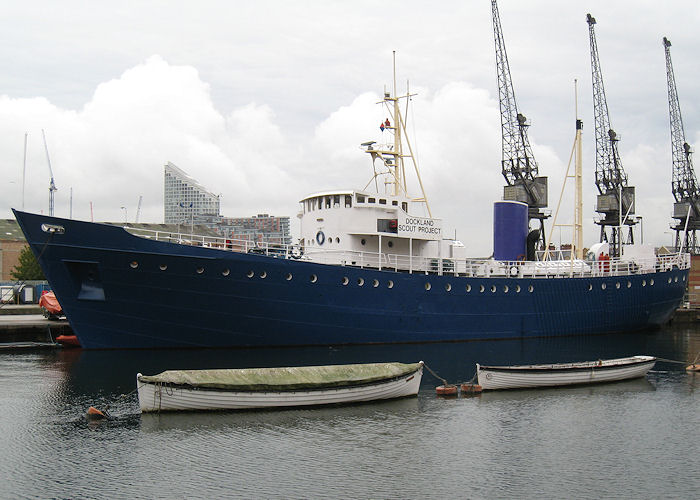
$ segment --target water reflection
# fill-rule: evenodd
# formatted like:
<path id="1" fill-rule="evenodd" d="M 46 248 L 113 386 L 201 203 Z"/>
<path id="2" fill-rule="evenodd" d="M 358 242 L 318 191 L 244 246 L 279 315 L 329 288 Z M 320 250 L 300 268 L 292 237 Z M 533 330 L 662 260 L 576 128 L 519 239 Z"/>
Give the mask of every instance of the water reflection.
<path id="1" fill-rule="evenodd" d="M 697 493 L 692 481 L 672 480 L 697 476 L 696 443 L 699 374 L 686 373 L 682 364 L 659 362 L 646 378 L 593 386 L 537 390 L 496 391 L 470 398 L 440 399 L 435 394 L 436 379 L 426 372 L 418 398 L 341 407 L 240 412 L 140 414 L 135 393 L 136 373 L 154 374 L 167 369 L 248 367 L 422 360 L 451 383 L 471 379 L 477 364 L 521 364 L 588 360 L 646 354 L 690 363 L 700 349 L 700 333 L 693 328 L 667 328 L 653 333 L 466 343 L 321 348 L 142 351 L 66 351 L 0 354 L 0 420 L 3 424 L 0 445 L 9 452 L 0 454 L 0 476 L 11 480 L 0 482 L 0 498 L 35 497 L 232 497 L 270 497 L 417 498 L 508 497 L 531 498 L 644 497 L 691 496 Z M 100 408 L 111 405 L 112 420 L 88 423 L 83 416 L 90 404 Z"/>
<path id="2" fill-rule="evenodd" d="M 453 383 L 467 381 L 474 376 L 476 363 L 501 365 L 567 362 L 621 357 L 642 354 L 690 362 L 700 350 L 700 342 L 692 329 L 667 329 L 647 334 L 631 334 L 454 343 L 260 349 L 232 349 L 99 351 L 65 350 L 47 358 L 44 363 L 64 372 L 67 382 L 75 393 L 102 394 L 106 396 L 128 392 L 134 388 L 136 373 L 153 374 L 170 369 L 235 368 L 316 365 L 397 361 L 410 363 L 422 360 L 440 376 Z M 658 362 L 655 369 L 668 370 L 681 369 L 680 365 Z M 437 380 L 426 371 L 422 387 L 434 386 Z"/>

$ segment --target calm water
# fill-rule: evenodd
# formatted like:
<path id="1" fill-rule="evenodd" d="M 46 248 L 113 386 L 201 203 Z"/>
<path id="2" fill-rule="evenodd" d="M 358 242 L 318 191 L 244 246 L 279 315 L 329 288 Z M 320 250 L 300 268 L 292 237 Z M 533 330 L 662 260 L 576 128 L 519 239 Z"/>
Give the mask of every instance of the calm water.
<path id="1" fill-rule="evenodd" d="M 449 382 L 467 381 L 474 375 L 474 363 L 505 364 L 586 360 L 642 354 L 687 361 L 700 351 L 700 328 L 669 328 L 651 334 L 410 346 L 257 350 L 127 351 L 0 353 L 0 498 L 205 498 L 226 497 L 261 498 L 697 498 L 700 493 L 700 374 L 687 374 L 681 365 L 659 362 L 646 379 L 576 388 L 485 393 L 477 398 L 438 399 L 433 389 L 439 383 L 426 371 L 418 398 L 348 407 L 239 413 L 140 415 L 135 393 L 119 401 L 119 396 L 134 389 L 137 371 L 152 374 L 170 368 L 239 367 L 423 360 Z M 110 403 L 114 420 L 90 424 L 82 417 L 90 405 L 102 408 Z"/>

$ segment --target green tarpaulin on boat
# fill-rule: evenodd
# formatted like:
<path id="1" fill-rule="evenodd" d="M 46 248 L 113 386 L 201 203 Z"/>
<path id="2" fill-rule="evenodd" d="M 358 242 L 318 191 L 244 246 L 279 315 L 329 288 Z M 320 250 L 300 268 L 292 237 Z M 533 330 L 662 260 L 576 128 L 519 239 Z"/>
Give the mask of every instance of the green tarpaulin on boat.
<path id="1" fill-rule="evenodd" d="M 140 376 L 140 382 L 180 385 L 194 387 L 249 391 L 276 391 L 314 389 L 326 387 L 339 387 L 365 384 L 403 376 L 416 371 L 421 367 L 421 363 L 408 364 L 394 362 L 390 363 L 381 363 L 317 366 L 240 369 L 180 370 L 169 370 L 153 376 Z"/>

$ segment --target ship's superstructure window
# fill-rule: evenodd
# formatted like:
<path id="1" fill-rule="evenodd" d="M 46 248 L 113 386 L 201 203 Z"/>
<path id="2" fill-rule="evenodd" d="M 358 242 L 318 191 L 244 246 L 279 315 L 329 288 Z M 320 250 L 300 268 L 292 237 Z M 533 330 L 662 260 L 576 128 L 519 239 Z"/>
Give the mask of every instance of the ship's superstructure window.
<path id="1" fill-rule="evenodd" d="M 398 201 L 396 200 L 392 200 L 392 206 L 398 206 Z"/>
<path id="2" fill-rule="evenodd" d="M 334 195 L 333 198 L 333 204 L 334 208 L 339 208 L 340 206 L 340 195 Z"/>
<path id="3" fill-rule="evenodd" d="M 408 212 L 408 203 L 406 202 L 402 202 L 402 209 L 404 212 Z"/>
<path id="4" fill-rule="evenodd" d="M 352 206 L 352 196 L 350 195 L 345 195 L 345 207 L 347 208 L 351 208 Z"/>
<path id="5" fill-rule="evenodd" d="M 331 207 L 331 196 L 327 196 L 326 198 L 325 196 L 326 205 L 324 206 L 328 209 L 332 208 Z"/>
<path id="6" fill-rule="evenodd" d="M 379 199 L 379 204 L 385 205 L 387 204 L 387 200 L 385 199 Z"/>
<path id="7" fill-rule="evenodd" d="M 364 203 L 366 199 L 366 197 L 365 196 L 360 194 L 356 194 L 356 197 L 357 203 Z"/>
<path id="8" fill-rule="evenodd" d="M 375 203 L 376 201 L 376 199 L 372 197 L 371 197 L 369 198 L 368 199 L 368 203 Z"/>

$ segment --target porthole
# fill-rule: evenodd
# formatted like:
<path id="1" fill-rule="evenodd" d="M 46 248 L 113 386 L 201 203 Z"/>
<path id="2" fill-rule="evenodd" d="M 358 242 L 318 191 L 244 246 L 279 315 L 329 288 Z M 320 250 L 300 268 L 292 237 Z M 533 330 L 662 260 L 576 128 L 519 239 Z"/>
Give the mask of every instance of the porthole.
<path id="1" fill-rule="evenodd" d="M 379 286 L 379 281 L 376 279 L 374 279 L 373 282 L 373 287 L 375 287 L 375 288 Z"/>
<path id="2" fill-rule="evenodd" d="M 225 276 L 229 276 L 230 272 L 231 271 L 227 268 L 222 271 L 222 275 Z"/>
<path id="3" fill-rule="evenodd" d="M 254 271 L 250 270 L 249 272 L 248 270 L 247 276 L 248 278 L 252 278 L 254 275 Z"/>
<path id="4" fill-rule="evenodd" d="M 364 239 L 365 238 L 361 239 L 361 245 L 365 245 L 366 244 L 366 240 Z"/>
<path id="5" fill-rule="evenodd" d="M 163 264 L 160 264 L 159 267 L 160 270 L 163 271 L 167 270 L 167 265 Z"/>
<path id="6" fill-rule="evenodd" d="M 393 242 L 391 241 L 390 240 L 387 244 L 389 248 L 392 248 L 393 246 Z"/>
<path id="7" fill-rule="evenodd" d="M 616 289 L 620 289 L 620 283 L 618 282 L 616 282 Z"/>
<path id="8" fill-rule="evenodd" d="M 642 287 L 645 287 L 647 283 L 646 284 L 646 280 L 643 280 L 642 283 Z"/>
<path id="9" fill-rule="evenodd" d="M 292 275 L 291 273 L 287 273 L 286 278 L 287 282 L 288 281 L 292 280 Z"/>
<path id="10" fill-rule="evenodd" d="M 445 286 L 445 290 L 449 292 L 450 290 L 451 292 L 452 287 L 450 283 L 447 283 Z"/>
<path id="11" fill-rule="evenodd" d="M 349 279 L 347 277 L 343 277 L 341 283 L 342 281 L 342 285 L 346 286 L 349 282 Z"/>
<path id="12" fill-rule="evenodd" d="M 601 289 L 605 290 L 606 288 L 606 283 L 602 283 L 601 285 Z"/>
<path id="13" fill-rule="evenodd" d="M 629 280 L 627 283 L 627 288 L 631 288 L 632 284 Z"/>
<path id="14" fill-rule="evenodd" d="M 655 282 L 653 278 L 651 278 L 649 284 L 650 282 L 650 286 L 653 286 Z"/>
<path id="15" fill-rule="evenodd" d="M 363 286 L 364 284 L 364 279 L 362 278 L 358 278 L 357 282 L 358 286 Z"/>
<path id="16" fill-rule="evenodd" d="M 483 293 L 485 291 L 485 287 L 482 285 L 480 285 L 479 290 L 480 293 Z"/>
<path id="17" fill-rule="evenodd" d="M 338 243 L 340 243 L 340 238 L 338 237 L 336 237 L 336 243 L 340 244 Z"/>
<path id="18" fill-rule="evenodd" d="M 431 288 L 431 284 L 428 282 L 426 282 L 424 286 L 426 291 L 429 291 Z"/>
<path id="19" fill-rule="evenodd" d="M 674 279 L 674 282 L 677 283 L 678 282 L 678 278 L 677 275 Z"/>
<path id="20" fill-rule="evenodd" d="M 470 284 L 467 284 L 466 287 L 466 292 L 469 292 L 467 293 L 471 292 L 471 290 L 472 288 Z"/>
<path id="21" fill-rule="evenodd" d="M 495 293 L 497 289 L 495 285 L 492 285 L 491 288 L 491 292 L 494 293 Z"/>
<path id="22" fill-rule="evenodd" d="M 593 287 L 592 288 L 592 284 L 589 283 L 588 286 L 588 290 L 591 291 L 592 291 Z"/>
<path id="23" fill-rule="evenodd" d="M 130 263 L 130 267 L 134 269 L 138 268 L 139 265 L 137 261 L 133 261 L 131 262 Z"/>
<path id="24" fill-rule="evenodd" d="M 317 276 L 314 274 L 313 273 L 310 277 L 311 284 L 312 283 L 316 283 L 317 281 Z"/>
<path id="25" fill-rule="evenodd" d="M 387 288 L 393 288 L 394 284 L 392 280 L 389 280 L 387 283 Z"/>
<path id="26" fill-rule="evenodd" d="M 519 285 L 516 285 L 515 289 L 516 293 L 520 293 L 521 289 Z"/>
<path id="27" fill-rule="evenodd" d="M 204 272 L 204 268 L 202 267 L 197 267 L 196 269 L 196 273 L 199 274 L 203 274 Z"/>
<path id="28" fill-rule="evenodd" d="M 531 285 L 529 285 L 528 288 L 528 292 L 531 293 L 534 291 L 534 287 Z"/>
<path id="29" fill-rule="evenodd" d="M 268 276 L 267 275 L 266 271 L 264 271 L 260 274 L 260 278 L 263 279 L 264 279 Z"/>
<path id="30" fill-rule="evenodd" d="M 686 280 L 686 278 L 684 274 L 682 277 L 682 281 L 685 282 Z"/>
<path id="31" fill-rule="evenodd" d="M 668 281 L 669 285 L 672 281 L 672 279 L 670 276 L 667 281 Z"/>
<path id="32" fill-rule="evenodd" d="M 504 293 L 508 293 L 509 292 L 509 288 L 506 284 L 503 289 Z"/>

